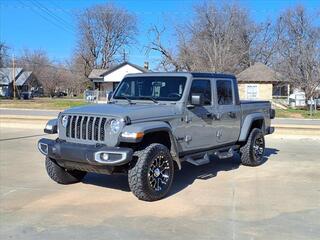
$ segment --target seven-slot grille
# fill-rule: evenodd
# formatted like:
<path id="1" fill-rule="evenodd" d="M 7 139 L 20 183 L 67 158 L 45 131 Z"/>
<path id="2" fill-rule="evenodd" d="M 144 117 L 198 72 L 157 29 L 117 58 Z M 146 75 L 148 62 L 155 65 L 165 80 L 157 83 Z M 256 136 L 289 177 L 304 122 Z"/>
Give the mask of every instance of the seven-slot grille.
<path id="1" fill-rule="evenodd" d="M 69 117 L 68 115 L 68 120 L 66 128 L 66 137 L 75 139 L 84 140 L 89 140 L 94 141 L 101 142 L 105 140 L 105 127 L 107 119 L 108 118 L 102 117 L 98 117 L 75 115 L 70 115 Z"/>

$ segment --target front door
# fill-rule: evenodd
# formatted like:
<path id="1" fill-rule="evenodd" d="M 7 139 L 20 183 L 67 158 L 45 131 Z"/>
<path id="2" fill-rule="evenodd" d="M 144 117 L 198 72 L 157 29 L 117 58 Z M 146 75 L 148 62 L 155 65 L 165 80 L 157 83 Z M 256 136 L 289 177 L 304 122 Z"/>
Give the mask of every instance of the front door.
<path id="1" fill-rule="evenodd" d="M 192 83 L 189 95 L 189 101 L 190 103 L 192 93 L 202 93 L 204 97 L 204 104 L 201 106 L 194 106 L 187 108 L 186 113 L 184 117 L 184 121 L 181 125 L 177 127 L 175 135 L 178 136 L 178 140 L 184 152 L 189 151 L 195 150 L 199 150 L 213 147 L 216 144 L 215 139 L 215 127 L 213 124 L 213 120 L 212 118 L 214 110 L 213 102 L 212 85 L 212 80 L 206 79 L 194 79 Z"/>

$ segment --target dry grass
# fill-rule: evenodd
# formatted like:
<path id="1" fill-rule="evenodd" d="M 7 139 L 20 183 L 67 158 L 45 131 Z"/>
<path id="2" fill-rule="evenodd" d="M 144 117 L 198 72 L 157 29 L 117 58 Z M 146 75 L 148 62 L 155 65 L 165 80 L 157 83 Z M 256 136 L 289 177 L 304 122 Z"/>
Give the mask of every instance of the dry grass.
<path id="1" fill-rule="evenodd" d="M 89 104 L 88 103 L 81 99 L 65 99 L 61 98 L 61 99 L 39 98 L 35 98 L 37 99 L 27 100 L 0 100 L 0 107 L 3 108 L 11 108 L 32 109 L 45 109 L 62 110 L 67 108 L 85 105 Z"/>
<path id="2" fill-rule="evenodd" d="M 310 116 L 310 112 L 308 110 L 300 109 L 288 109 L 284 110 L 280 109 L 276 109 L 276 117 L 281 118 L 300 118 L 309 119 L 320 119 L 320 110 L 319 110 L 311 115 Z"/>

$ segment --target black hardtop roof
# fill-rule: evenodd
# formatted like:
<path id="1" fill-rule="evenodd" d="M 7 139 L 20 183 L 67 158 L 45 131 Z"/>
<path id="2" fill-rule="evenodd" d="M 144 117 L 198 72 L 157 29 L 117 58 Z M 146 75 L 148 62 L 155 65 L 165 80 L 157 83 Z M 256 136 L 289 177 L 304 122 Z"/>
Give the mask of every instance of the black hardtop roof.
<path id="1" fill-rule="evenodd" d="M 231 78 L 235 79 L 235 76 L 231 74 L 218 73 L 202 72 L 190 72 L 190 73 L 193 77 L 197 77 L 212 78 Z"/>
<path id="2" fill-rule="evenodd" d="M 131 77 L 140 76 L 173 76 L 178 75 L 176 76 L 186 75 L 190 75 L 195 78 L 221 78 L 236 79 L 235 75 L 229 74 L 220 73 L 206 72 L 186 72 L 180 71 L 182 72 L 152 72 L 140 73 L 126 74 Z"/>

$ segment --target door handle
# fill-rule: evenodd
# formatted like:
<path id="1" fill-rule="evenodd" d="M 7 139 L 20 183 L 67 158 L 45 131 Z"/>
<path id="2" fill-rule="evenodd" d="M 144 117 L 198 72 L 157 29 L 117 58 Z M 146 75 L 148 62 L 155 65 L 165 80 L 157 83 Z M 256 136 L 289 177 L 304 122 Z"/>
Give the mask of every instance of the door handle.
<path id="1" fill-rule="evenodd" d="M 220 114 L 207 113 L 206 116 L 211 119 L 216 120 L 220 120 Z"/>
<path id="2" fill-rule="evenodd" d="M 213 114 L 211 113 L 207 113 L 206 116 L 208 118 L 213 119 Z"/>
<path id="3" fill-rule="evenodd" d="M 232 118 L 236 118 L 236 113 L 234 112 L 228 112 L 228 115 Z"/>

